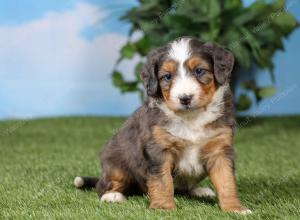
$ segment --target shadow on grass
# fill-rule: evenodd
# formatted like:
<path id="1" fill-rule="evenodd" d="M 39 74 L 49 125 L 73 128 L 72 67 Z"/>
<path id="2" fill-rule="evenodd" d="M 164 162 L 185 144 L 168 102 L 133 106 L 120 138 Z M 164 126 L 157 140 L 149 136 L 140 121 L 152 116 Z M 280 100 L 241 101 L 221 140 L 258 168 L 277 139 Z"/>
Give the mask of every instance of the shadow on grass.
<path id="1" fill-rule="evenodd" d="M 217 202 L 217 198 L 207 197 L 200 197 L 192 196 L 187 193 L 185 193 L 175 192 L 175 198 L 178 199 L 193 201 L 205 204 L 206 205 L 214 206 Z"/>

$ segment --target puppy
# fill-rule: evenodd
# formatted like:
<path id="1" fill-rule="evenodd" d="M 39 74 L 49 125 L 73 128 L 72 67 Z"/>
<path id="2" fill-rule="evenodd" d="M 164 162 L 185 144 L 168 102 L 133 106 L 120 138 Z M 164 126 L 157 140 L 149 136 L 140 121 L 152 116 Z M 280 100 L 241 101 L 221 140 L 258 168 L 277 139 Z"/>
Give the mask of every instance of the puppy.
<path id="1" fill-rule="evenodd" d="M 212 43 L 204 43 L 190 37 L 181 37 L 164 46 L 153 51 L 148 57 L 147 64 L 142 68 L 141 77 L 149 99 L 127 121 L 122 128 L 103 148 L 100 154 L 102 177 L 98 178 L 88 177 L 76 177 L 74 183 L 77 188 L 86 188 L 95 187 L 101 201 L 114 202 L 120 202 L 125 200 L 127 195 L 134 193 L 141 193 L 148 194 L 150 199 L 150 208 L 159 209 L 174 209 L 176 205 L 174 199 L 174 191 L 186 193 L 196 197 L 214 196 L 214 192 L 208 188 L 197 187 L 198 183 L 207 176 L 209 176 L 218 195 L 220 208 L 225 211 L 236 212 L 246 214 L 252 212 L 240 203 L 238 196 L 234 171 L 233 127 L 235 122 L 234 117 L 232 96 L 229 84 L 229 79 L 234 63 L 234 58 L 232 53 Z"/>

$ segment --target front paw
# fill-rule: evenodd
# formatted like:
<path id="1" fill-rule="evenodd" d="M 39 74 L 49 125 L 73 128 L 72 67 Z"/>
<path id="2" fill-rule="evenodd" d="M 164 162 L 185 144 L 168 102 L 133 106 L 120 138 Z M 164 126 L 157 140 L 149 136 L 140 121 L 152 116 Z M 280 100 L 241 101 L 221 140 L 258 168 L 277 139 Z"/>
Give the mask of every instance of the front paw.
<path id="1" fill-rule="evenodd" d="M 233 207 L 225 207 L 221 209 L 226 212 L 231 212 L 240 214 L 245 215 L 252 214 L 252 211 L 249 209 L 245 207 L 241 206 L 237 206 Z"/>
<path id="2" fill-rule="evenodd" d="M 150 207 L 152 209 L 164 209 L 168 210 L 175 209 L 176 207 L 175 201 L 173 200 L 174 201 L 170 201 L 160 202 L 162 201 L 156 202 L 151 202 Z"/>

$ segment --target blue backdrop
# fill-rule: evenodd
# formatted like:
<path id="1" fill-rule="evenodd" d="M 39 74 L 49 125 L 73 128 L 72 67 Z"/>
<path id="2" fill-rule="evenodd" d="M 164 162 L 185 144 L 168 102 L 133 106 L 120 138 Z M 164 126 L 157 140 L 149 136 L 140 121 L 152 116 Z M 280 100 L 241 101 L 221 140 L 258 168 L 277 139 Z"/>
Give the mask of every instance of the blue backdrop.
<path id="1" fill-rule="evenodd" d="M 110 73 L 117 58 L 120 47 L 126 42 L 129 25 L 118 20 L 119 16 L 137 2 L 132 0 L 128 1 L 116 0 L 108 2 L 103 0 L 46 0 L 42 2 L 35 0 L 12 0 L 0 2 L 0 118 L 25 118 L 68 115 L 128 115 L 141 104 L 137 94 L 122 95 L 111 83 Z M 278 89 L 277 96 L 263 101 L 260 105 L 254 106 L 246 114 L 264 115 L 277 114 L 293 114 L 300 113 L 300 104 L 298 100 L 300 96 L 299 83 L 300 77 L 299 70 L 300 32 L 298 28 L 285 43 L 286 51 L 277 53 L 274 59 L 275 65 L 276 85 Z M 288 9 L 300 20 L 300 1 L 290 0 L 291 5 Z M 133 61 L 123 63 L 120 68 L 127 74 L 127 78 L 131 77 L 136 57 Z M 270 85 L 271 81 L 268 72 L 259 72 L 260 85 Z M 246 0 L 245 4 L 250 4 L 252 0 Z"/>

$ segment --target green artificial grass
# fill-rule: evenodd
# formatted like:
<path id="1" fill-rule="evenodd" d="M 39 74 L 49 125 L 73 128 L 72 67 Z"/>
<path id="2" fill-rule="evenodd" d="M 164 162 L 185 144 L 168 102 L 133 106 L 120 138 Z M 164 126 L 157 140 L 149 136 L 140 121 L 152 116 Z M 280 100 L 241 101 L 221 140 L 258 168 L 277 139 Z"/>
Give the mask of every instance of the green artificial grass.
<path id="1" fill-rule="evenodd" d="M 243 216 L 236 214 L 224 213 L 219 210 L 216 200 L 212 201 L 199 200 L 183 196 L 176 196 L 176 201 L 178 208 L 174 211 L 148 210 L 149 201 L 146 196 L 129 197 L 128 201 L 121 204 L 100 203 L 95 191 L 83 191 L 76 189 L 72 186 L 73 178 L 77 175 L 88 175 L 95 176 L 99 175 L 98 161 L 97 154 L 101 146 L 116 132 L 123 122 L 124 118 L 103 118 L 89 117 L 46 119 L 27 121 L 8 121 L 0 122 L 0 219 L 135 219 L 139 220 L 150 219 L 267 219 L 300 219 L 300 152 L 300 117 L 293 117 L 252 119 L 248 124 L 247 119 L 241 119 L 245 125 L 236 132 L 235 144 L 237 153 L 236 165 L 238 186 L 242 202 L 254 211 L 253 215 Z M 211 185 L 207 179 L 203 184 Z"/>

